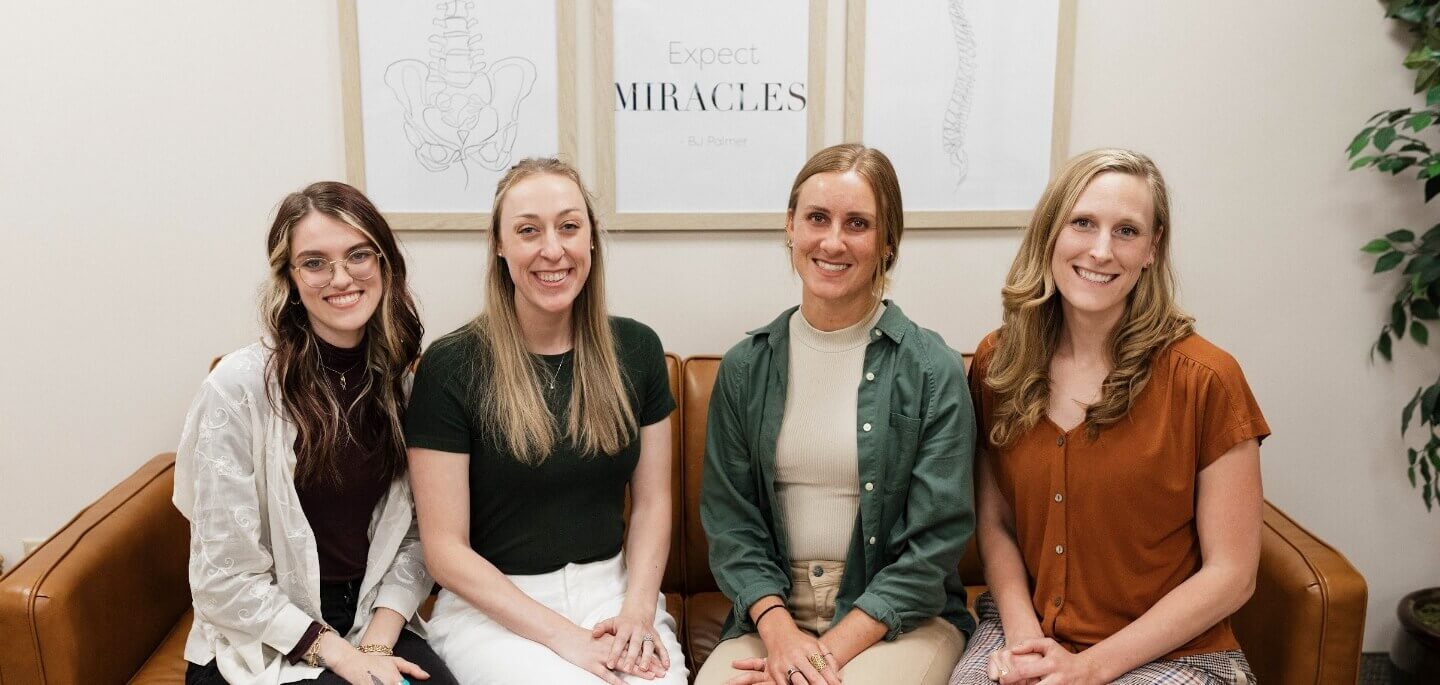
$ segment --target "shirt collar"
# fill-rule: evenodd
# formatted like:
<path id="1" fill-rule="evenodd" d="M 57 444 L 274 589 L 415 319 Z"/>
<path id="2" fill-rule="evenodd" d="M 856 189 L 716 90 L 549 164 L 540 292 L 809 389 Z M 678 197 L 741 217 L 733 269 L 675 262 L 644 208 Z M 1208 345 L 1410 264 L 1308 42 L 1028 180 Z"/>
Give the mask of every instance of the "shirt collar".
<path id="1" fill-rule="evenodd" d="M 886 308 L 874 329 L 892 340 L 899 345 L 913 324 L 892 300 L 883 300 Z M 769 324 L 759 328 L 747 331 L 747 335 L 767 338 L 768 343 L 773 347 L 786 344 L 789 336 L 789 319 L 799 307 L 796 305 L 786 310 Z M 872 331 L 872 338 L 876 337 Z"/>

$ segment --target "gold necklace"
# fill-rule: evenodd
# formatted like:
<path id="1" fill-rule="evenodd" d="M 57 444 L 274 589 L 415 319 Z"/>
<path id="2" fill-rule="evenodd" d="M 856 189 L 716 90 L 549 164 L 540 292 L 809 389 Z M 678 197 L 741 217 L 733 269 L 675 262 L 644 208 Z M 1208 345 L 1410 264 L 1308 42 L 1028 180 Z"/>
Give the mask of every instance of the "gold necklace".
<path id="1" fill-rule="evenodd" d="M 347 381 L 346 374 L 350 373 L 363 364 L 364 360 L 358 361 L 349 368 L 342 372 L 337 371 L 327 366 L 321 357 L 320 364 L 325 370 L 337 375 L 343 391 L 347 389 Z"/>
<path id="2" fill-rule="evenodd" d="M 554 372 L 550 374 L 550 380 L 548 387 L 547 393 L 555 389 L 558 379 L 565 362 L 563 355 L 560 362 L 557 366 Z"/>

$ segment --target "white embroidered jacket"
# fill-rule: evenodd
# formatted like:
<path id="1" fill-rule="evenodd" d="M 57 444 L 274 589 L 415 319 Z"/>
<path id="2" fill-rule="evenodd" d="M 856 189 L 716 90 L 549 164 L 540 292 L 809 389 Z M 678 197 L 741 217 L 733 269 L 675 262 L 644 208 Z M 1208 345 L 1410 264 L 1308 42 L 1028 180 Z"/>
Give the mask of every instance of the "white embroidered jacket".
<path id="1" fill-rule="evenodd" d="M 321 621 L 318 550 L 294 486 L 296 426 L 267 401 L 265 368 L 271 353 L 261 341 L 225 356 L 205 381 L 187 415 L 176 462 L 173 503 L 191 523 L 189 575 L 195 619 L 183 654 L 187 661 L 203 665 L 214 659 L 223 677 L 233 685 L 273 685 L 318 677 L 321 671 L 303 664 L 292 665 L 283 657 L 294 648 L 312 621 Z M 375 607 L 387 607 L 410 619 L 410 629 L 424 636 L 422 621 L 414 614 L 434 583 L 426 570 L 407 477 L 396 480 L 378 503 L 370 525 L 370 545 L 354 626 L 346 638 L 357 642 Z"/>

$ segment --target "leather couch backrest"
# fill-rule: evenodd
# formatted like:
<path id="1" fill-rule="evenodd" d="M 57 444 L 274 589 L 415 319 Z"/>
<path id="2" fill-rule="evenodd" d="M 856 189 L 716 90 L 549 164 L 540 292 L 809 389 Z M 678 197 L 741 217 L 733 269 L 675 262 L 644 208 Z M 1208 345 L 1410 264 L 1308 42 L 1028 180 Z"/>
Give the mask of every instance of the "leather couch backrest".
<path id="1" fill-rule="evenodd" d="M 672 509 L 671 542 L 668 560 L 661 587 L 662 592 L 684 594 L 684 563 L 680 538 L 683 530 L 685 510 L 682 465 L 682 423 L 683 401 L 681 390 L 681 359 L 673 353 L 666 353 L 665 359 L 672 395 L 675 399 L 677 406 L 670 416 L 671 438 L 671 477 Z M 630 505 L 629 492 L 627 488 L 625 510 L 626 528 L 628 532 Z"/>

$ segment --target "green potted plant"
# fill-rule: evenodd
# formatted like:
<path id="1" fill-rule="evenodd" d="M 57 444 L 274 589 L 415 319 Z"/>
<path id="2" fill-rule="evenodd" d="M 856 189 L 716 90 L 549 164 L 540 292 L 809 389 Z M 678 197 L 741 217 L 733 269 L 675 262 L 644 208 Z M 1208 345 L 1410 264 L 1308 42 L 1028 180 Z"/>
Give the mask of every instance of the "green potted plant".
<path id="1" fill-rule="evenodd" d="M 1386 0 L 1386 16 L 1405 24 L 1414 42 L 1404 61 L 1405 68 L 1415 71 L 1415 93 L 1424 93 L 1425 107 L 1386 110 L 1373 115 L 1347 148 L 1352 169 L 1369 168 L 1395 175 L 1411 171 L 1422 184 L 1425 203 L 1440 195 L 1440 154 L 1418 135 L 1440 124 L 1440 0 Z M 1398 289 L 1372 351 L 1390 362 L 1394 345 L 1408 338 L 1421 347 L 1427 347 L 1431 323 L 1440 317 L 1440 223 L 1421 232 L 1401 227 L 1367 243 L 1360 249 L 1376 257 L 1374 272 L 1396 280 Z M 1389 653 L 1399 682 L 1440 682 L 1440 588 L 1429 588 L 1408 594 L 1397 607 L 1401 628 Z M 1440 501 L 1440 377 L 1426 387 L 1418 388 L 1401 412 L 1401 439 L 1420 446 L 1406 448 L 1407 475 L 1413 488 L 1418 489 L 1428 512 Z"/>

